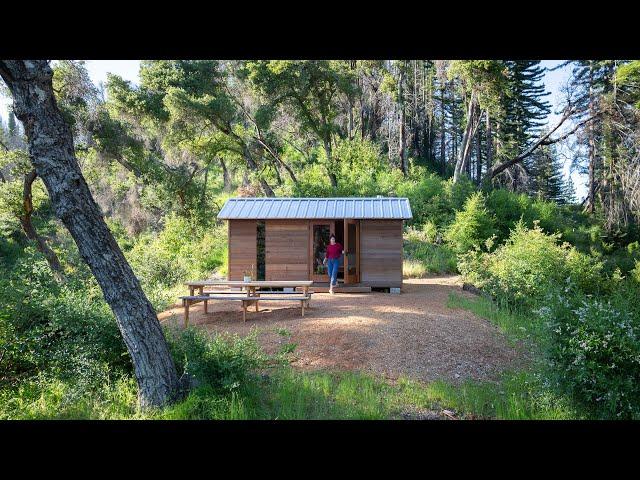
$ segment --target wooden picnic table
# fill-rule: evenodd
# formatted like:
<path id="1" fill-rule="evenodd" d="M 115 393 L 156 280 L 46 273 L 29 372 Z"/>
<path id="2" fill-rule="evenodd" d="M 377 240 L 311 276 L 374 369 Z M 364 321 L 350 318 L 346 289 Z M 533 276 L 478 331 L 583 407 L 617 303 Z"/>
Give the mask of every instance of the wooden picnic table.
<path id="1" fill-rule="evenodd" d="M 207 314 L 207 305 L 209 300 L 225 299 L 223 293 L 234 293 L 235 296 L 225 297 L 230 300 L 257 299 L 250 301 L 255 304 L 256 311 L 258 311 L 258 299 L 260 299 L 261 293 L 274 293 L 272 292 L 262 292 L 257 289 L 272 288 L 293 288 L 292 294 L 295 294 L 298 287 L 302 288 L 303 292 L 302 296 L 297 295 L 290 298 L 302 301 L 302 314 L 304 317 L 304 305 L 309 303 L 309 288 L 314 282 L 309 280 L 291 281 L 251 281 L 249 282 L 239 281 L 209 280 L 185 282 L 185 284 L 189 289 L 190 293 L 189 297 L 181 297 L 183 301 L 183 305 L 185 309 L 184 316 L 184 325 L 188 327 L 189 310 L 189 306 L 200 301 L 204 301 L 204 310 Z M 204 287 L 217 287 L 215 286 L 239 287 L 246 292 L 242 292 L 204 292 Z M 246 307 L 251 302 L 243 300 L 243 318 L 246 322 Z M 273 297 L 267 298 L 262 297 L 266 300 L 277 300 Z M 198 296 L 194 293 L 198 289 Z M 276 298 L 279 300 L 284 300 L 284 298 Z"/>

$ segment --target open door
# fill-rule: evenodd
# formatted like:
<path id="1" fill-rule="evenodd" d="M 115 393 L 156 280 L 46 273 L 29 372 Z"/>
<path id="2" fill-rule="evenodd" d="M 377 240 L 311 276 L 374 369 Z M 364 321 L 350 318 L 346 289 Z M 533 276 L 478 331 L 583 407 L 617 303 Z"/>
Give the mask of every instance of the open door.
<path id="1" fill-rule="evenodd" d="M 310 254 L 310 280 L 317 282 L 324 282 L 328 283 L 329 279 L 327 266 L 322 263 L 326 253 L 326 248 L 329 243 L 331 234 L 334 234 L 335 222 L 331 221 L 312 221 L 309 226 L 310 230 L 310 246 L 309 250 Z"/>
<path id="2" fill-rule="evenodd" d="M 344 284 L 352 284 L 360 282 L 360 226 L 358 220 L 344 220 L 344 249 L 345 253 L 344 258 Z"/>

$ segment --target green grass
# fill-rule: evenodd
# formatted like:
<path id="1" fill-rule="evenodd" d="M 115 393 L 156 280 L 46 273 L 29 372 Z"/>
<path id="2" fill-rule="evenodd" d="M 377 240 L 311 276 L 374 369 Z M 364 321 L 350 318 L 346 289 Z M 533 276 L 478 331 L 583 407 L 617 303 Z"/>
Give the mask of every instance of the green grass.
<path id="1" fill-rule="evenodd" d="M 272 419 L 283 420 L 306 419 L 316 420 L 329 419 L 365 420 L 404 418 L 400 413 L 425 410 L 439 412 L 445 409 L 454 411 L 457 418 L 468 419 L 554 419 L 577 418 L 577 414 L 555 397 L 540 387 L 540 381 L 534 374 L 521 372 L 507 375 L 500 383 L 484 382 L 480 383 L 466 382 L 457 386 L 438 381 L 427 384 L 402 377 L 392 385 L 379 377 L 357 372 L 299 372 L 287 366 L 277 368 L 267 377 L 257 376 L 233 392 L 222 393 L 209 387 L 196 388 L 185 400 L 165 409 L 141 412 L 136 405 L 136 385 L 132 379 L 126 379 L 107 385 L 97 390 L 82 393 L 59 381 L 22 386 L 11 398 L 1 397 L 0 419 L 205 419 L 229 420 L 238 419 Z"/>
<path id="2" fill-rule="evenodd" d="M 455 273 L 457 270 L 457 262 L 455 253 L 446 245 L 439 245 L 423 242 L 405 242 L 405 258 L 403 268 L 403 273 L 406 278 L 418 278 L 430 273 L 440 274 L 449 273 Z"/>
<path id="3" fill-rule="evenodd" d="M 165 409 L 142 411 L 137 408 L 137 387 L 133 378 L 127 376 L 95 386 L 78 385 L 41 376 L 11 388 L 5 387 L 0 393 L 0 419 L 312 419 L 392 419 L 405 418 L 408 412 L 440 412 L 445 409 L 454 411 L 457 418 L 468 419 L 571 419 L 584 417 L 567 399 L 554 393 L 546 379 L 543 363 L 534 360 L 526 369 L 504 373 L 498 382 L 481 382 L 467 381 L 456 385 L 442 381 L 426 383 L 402 377 L 391 383 L 381 377 L 360 372 L 340 371 L 301 372 L 282 362 L 270 362 L 249 376 L 232 390 L 203 386 L 192 391 L 186 399 Z M 447 305 L 452 308 L 464 308 L 493 323 L 514 343 L 523 342 L 532 346 L 531 352 L 535 355 L 544 339 L 543 329 L 526 316 L 512 313 L 483 298 L 468 298 L 451 294 Z M 277 357 L 281 358 L 295 351 L 295 344 L 286 341 Z M 291 336 L 288 330 L 279 328 L 278 333 L 285 339 Z"/>
<path id="4" fill-rule="evenodd" d="M 528 345 L 538 349 L 542 347 L 547 340 L 547 333 L 543 325 L 539 322 L 531 315 L 507 309 L 498 305 L 491 300 L 483 297 L 469 298 L 453 293 L 448 296 L 447 307 L 452 308 L 459 308 L 467 310 L 482 318 L 489 320 L 492 324 L 496 325 L 501 333 L 505 334 L 508 339 L 513 343 L 520 341 L 526 340 Z"/>
<path id="5" fill-rule="evenodd" d="M 551 386 L 543 353 L 548 341 L 548 333 L 544 326 L 534 316 L 508 310 L 483 297 L 469 298 L 451 293 L 447 303 L 448 307 L 465 309 L 497 326 L 512 344 L 518 344 L 529 349 L 529 364 L 520 371 L 505 372 L 497 383 L 482 382 L 468 382 L 456 388 L 446 385 L 432 387 L 441 389 L 443 397 L 463 410 L 484 417 L 513 420 L 520 419 L 576 419 L 584 417 L 584 413 L 577 409 L 568 398 L 555 392 Z"/>

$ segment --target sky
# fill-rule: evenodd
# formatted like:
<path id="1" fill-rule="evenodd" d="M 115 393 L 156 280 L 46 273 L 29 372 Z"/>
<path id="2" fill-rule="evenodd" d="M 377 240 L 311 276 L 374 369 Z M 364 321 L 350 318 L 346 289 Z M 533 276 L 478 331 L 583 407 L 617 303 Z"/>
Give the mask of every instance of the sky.
<path id="1" fill-rule="evenodd" d="M 92 80 L 96 85 L 106 82 L 107 73 L 114 73 L 125 79 L 137 84 L 139 80 L 139 60 L 88 60 L 85 65 Z M 560 116 L 554 112 L 558 111 L 562 101 L 561 88 L 566 82 L 569 76 L 570 68 L 566 67 L 552 72 L 546 71 L 544 79 L 545 85 L 550 94 L 547 98 L 552 107 L 552 112 L 549 118 L 549 125 L 553 125 L 558 121 Z M 576 191 L 576 197 L 580 202 L 586 194 L 586 175 L 582 175 L 577 172 L 570 173 L 570 158 L 565 157 L 563 172 L 566 178 L 571 175 Z M 0 95 L 0 117 L 6 125 L 7 111 L 11 100 Z M 551 68 L 563 62 L 563 60 L 542 60 L 542 67 Z"/>

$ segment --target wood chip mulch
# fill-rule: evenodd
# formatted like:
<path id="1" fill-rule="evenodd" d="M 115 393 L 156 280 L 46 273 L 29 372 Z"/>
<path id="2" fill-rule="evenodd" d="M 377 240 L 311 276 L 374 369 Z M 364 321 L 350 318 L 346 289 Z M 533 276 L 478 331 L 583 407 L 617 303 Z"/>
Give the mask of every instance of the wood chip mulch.
<path id="1" fill-rule="evenodd" d="M 430 278 L 405 280 L 401 295 L 374 292 L 366 294 L 313 294 L 311 305 L 304 318 L 300 316 L 299 302 L 281 302 L 261 305 L 261 312 L 248 311 L 247 322 L 243 323 L 241 310 L 236 302 L 211 302 L 208 314 L 204 314 L 202 303 L 190 308 L 190 323 L 213 332 L 227 332 L 233 334 L 246 335 L 254 328 L 258 329 L 260 342 L 268 353 L 276 353 L 285 343 L 296 343 L 293 366 L 302 369 L 330 369 L 366 371 L 382 375 L 392 381 L 403 375 L 413 379 L 427 382 L 439 379 L 458 384 L 466 379 L 483 380 L 496 380 L 501 371 L 514 368 L 523 363 L 526 356 L 520 346 L 511 344 L 497 330 L 495 326 L 465 310 L 448 308 L 446 304 L 450 292 L 471 297 L 470 293 L 463 291 L 458 276 L 443 276 Z M 177 303 L 173 308 L 158 315 L 161 321 L 181 325 L 183 312 Z"/>

